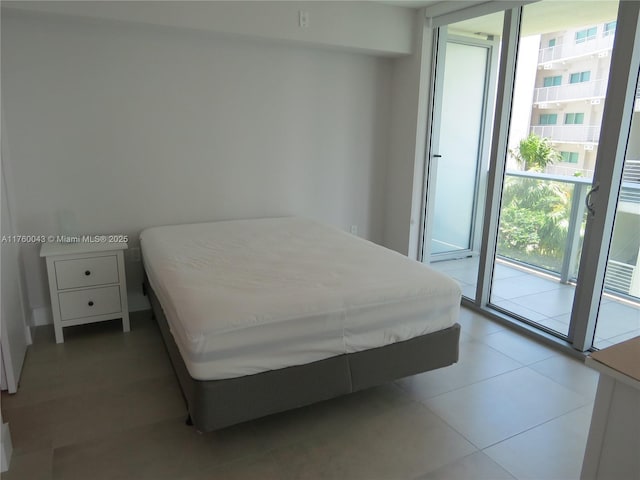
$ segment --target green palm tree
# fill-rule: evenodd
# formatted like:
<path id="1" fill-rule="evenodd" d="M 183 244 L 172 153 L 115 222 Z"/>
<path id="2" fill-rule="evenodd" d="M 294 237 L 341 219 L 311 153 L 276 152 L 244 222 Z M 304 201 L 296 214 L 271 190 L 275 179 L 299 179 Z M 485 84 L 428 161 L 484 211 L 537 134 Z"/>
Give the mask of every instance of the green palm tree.
<path id="1" fill-rule="evenodd" d="M 506 179 L 503 196 L 498 247 L 498 254 L 557 271 L 561 263 L 567 234 L 571 204 L 572 189 L 568 184 L 547 180 L 514 177 Z M 533 133 L 519 142 L 518 147 L 509 152 L 525 170 L 542 172 L 549 165 L 561 159 L 560 153 L 555 150 L 547 138 L 541 138 Z"/>
<path id="2" fill-rule="evenodd" d="M 547 166 L 561 159 L 561 155 L 551 144 L 548 138 L 540 137 L 532 132 L 529 136 L 521 140 L 515 149 L 510 150 L 510 154 L 515 158 L 519 165 L 523 166 L 524 170 L 544 171 Z"/>

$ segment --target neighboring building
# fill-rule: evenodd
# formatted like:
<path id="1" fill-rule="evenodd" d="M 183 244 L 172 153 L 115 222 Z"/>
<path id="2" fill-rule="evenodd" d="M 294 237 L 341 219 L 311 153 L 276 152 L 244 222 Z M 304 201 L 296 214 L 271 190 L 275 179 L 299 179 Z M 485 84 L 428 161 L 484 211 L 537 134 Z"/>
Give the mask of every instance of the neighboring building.
<path id="1" fill-rule="evenodd" d="M 562 160 L 546 167 L 545 173 L 566 176 L 579 176 L 591 178 L 595 167 L 616 26 L 615 20 L 574 29 L 548 33 L 532 38 L 538 42 L 538 56 L 531 54 L 519 61 L 525 63 L 522 70 L 535 73 L 528 132 L 550 139 L 555 149 L 561 153 Z M 622 189 L 618 205 L 613 238 L 607 267 L 606 286 L 608 290 L 619 292 L 639 298 L 640 292 L 640 95 L 636 94 L 632 127 L 626 155 Z"/>
<path id="2" fill-rule="evenodd" d="M 591 178 L 595 164 L 612 51 L 616 21 L 570 30 L 541 35 L 531 121 L 531 132 L 551 139 L 555 147 L 562 155 L 562 161 L 548 168 L 546 172 L 564 175 L 578 174 Z"/>

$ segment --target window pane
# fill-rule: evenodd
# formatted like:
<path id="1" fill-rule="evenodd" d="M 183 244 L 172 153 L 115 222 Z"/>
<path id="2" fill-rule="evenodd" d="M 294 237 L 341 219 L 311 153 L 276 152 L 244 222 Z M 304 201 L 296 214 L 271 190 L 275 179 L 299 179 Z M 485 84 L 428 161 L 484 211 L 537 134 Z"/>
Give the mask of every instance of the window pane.
<path id="1" fill-rule="evenodd" d="M 586 71 L 582 72 L 574 73 L 570 74 L 570 83 L 575 83 L 586 82 L 590 80 L 590 71 Z"/>
<path id="2" fill-rule="evenodd" d="M 569 113 L 565 114 L 565 119 L 564 123 L 567 124 L 582 124 L 584 120 L 584 113 Z"/>
<path id="3" fill-rule="evenodd" d="M 562 76 L 548 76 L 543 78 L 543 87 L 548 87 L 561 85 Z"/>
<path id="4" fill-rule="evenodd" d="M 612 35 L 615 31 L 617 22 L 615 21 L 611 21 L 613 22 L 609 22 L 604 25 L 604 31 L 603 36 Z"/>

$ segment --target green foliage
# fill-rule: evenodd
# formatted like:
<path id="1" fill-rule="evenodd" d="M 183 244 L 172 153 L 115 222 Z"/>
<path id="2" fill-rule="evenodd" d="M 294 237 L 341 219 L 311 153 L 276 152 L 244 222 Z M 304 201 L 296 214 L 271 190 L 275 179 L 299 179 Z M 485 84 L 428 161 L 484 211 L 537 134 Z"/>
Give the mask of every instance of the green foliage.
<path id="1" fill-rule="evenodd" d="M 561 159 L 561 154 L 553 148 L 548 138 L 540 137 L 532 132 L 529 136 L 521 140 L 517 148 L 510 150 L 510 154 L 515 158 L 519 165 L 523 166 L 524 170 L 544 171 L 545 167 Z"/>
<path id="2" fill-rule="evenodd" d="M 571 204 L 572 186 L 565 183 L 517 177 L 506 178 L 503 194 L 503 201 L 498 242 L 498 251 L 500 255 L 535 264 L 542 267 L 557 271 L 562 262 L 567 236 Z"/>
<path id="3" fill-rule="evenodd" d="M 571 205 L 572 186 L 561 182 L 518 177 L 507 177 L 504 187 L 498 244 L 498 253 L 503 256 L 522 261 L 558 272 L 562 263 L 567 236 Z M 542 172 L 549 165 L 561 159 L 561 154 L 553 148 L 549 140 L 532 133 L 520 141 L 517 148 L 509 151 L 512 156 L 525 171 L 535 171 Z"/>

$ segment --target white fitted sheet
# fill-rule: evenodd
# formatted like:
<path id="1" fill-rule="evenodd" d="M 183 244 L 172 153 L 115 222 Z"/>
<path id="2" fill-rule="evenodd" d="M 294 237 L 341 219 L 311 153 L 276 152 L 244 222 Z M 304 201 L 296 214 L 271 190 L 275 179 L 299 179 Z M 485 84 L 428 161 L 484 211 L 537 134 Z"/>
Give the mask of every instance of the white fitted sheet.
<path id="1" fill-rule="evenodd" d="M 461 293 L 457 283 L 448 277 L 393 251 L 333 228 L 303 218 L 287 217 L 255 220 L 241 220 L 148 228 L 140 234 L 145 269 L 150 283 L 162 306 L 172 333 L 189 372 L 195 380 L 211 380 L 233 378 L 312 362 L 338 355 L 383 346 L 450 327 L 458 317 Z"/>

